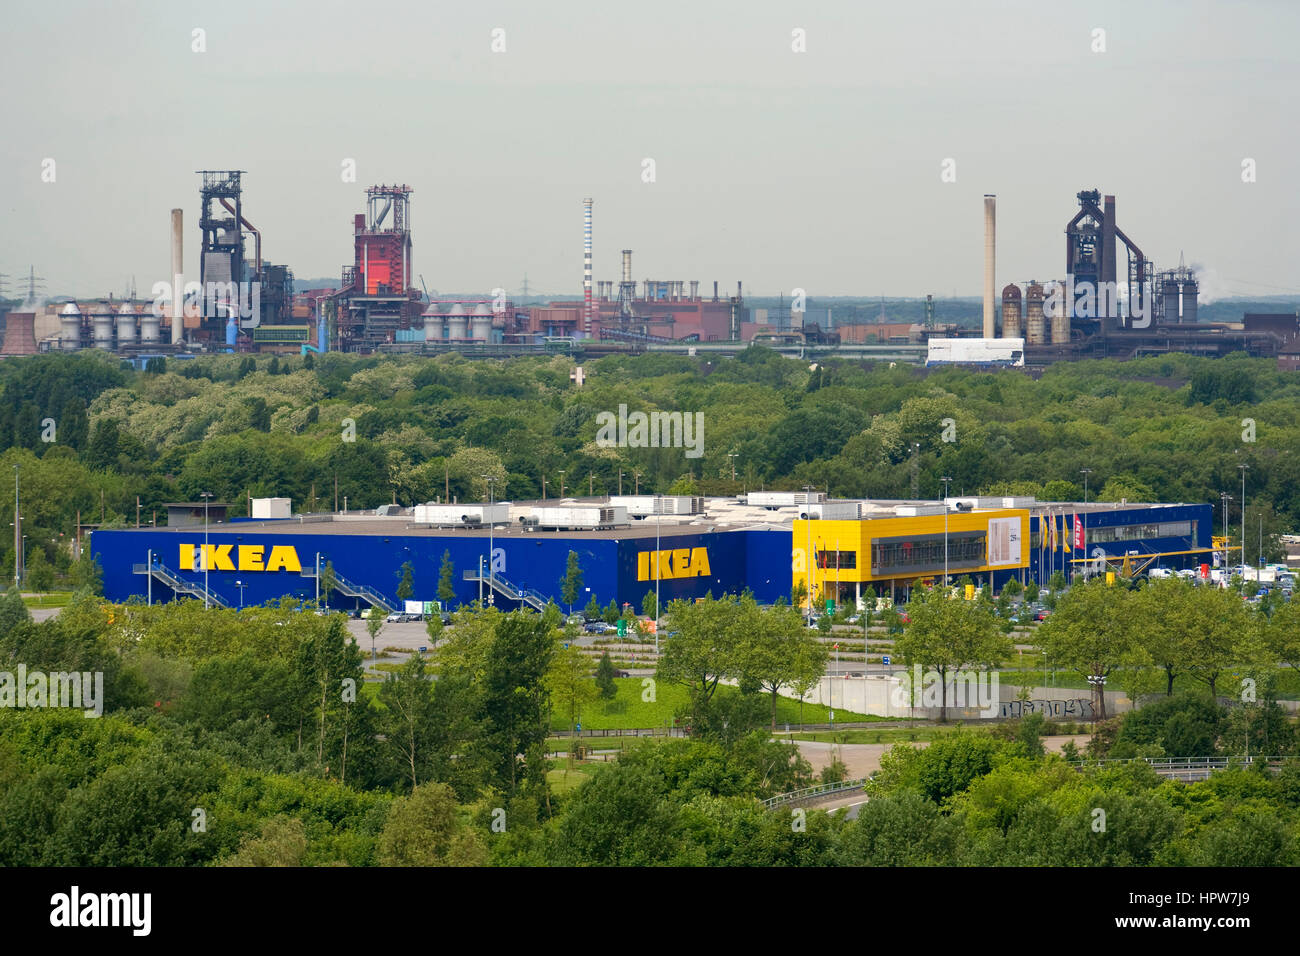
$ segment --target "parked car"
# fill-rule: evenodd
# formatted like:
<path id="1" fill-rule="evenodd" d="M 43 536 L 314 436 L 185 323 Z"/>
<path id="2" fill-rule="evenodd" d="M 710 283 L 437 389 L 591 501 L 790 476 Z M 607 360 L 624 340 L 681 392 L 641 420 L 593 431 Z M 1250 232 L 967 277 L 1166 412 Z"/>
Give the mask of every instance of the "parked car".
<path id="1" fill-rule="evenodd" d="M 388 615 L 385 619 L 385 623 L 398 623 L 406 621 L 406 615 L 400 612 L 396 612 Z"/>

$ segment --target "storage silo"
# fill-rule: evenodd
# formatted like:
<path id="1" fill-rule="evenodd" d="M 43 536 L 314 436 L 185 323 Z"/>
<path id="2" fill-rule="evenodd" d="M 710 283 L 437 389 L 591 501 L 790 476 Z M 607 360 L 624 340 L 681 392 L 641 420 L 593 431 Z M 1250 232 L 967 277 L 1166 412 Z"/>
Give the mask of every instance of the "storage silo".
<path id="1" fill-rule="evenodd" d="M 1070 320 L 1066 296 L 1063 294 L 1057 297 L 1056 303 L 1053 307 L 1050 321 L 1051 343 L 1055 345 L 1067 345 L 1070 340 Z"/>
<path id="2" fill-rule="evenodd" d="M 1002 338 L 1022 338 L 1022 307 L 1021 292 L 1018 286 L 1014 284 L 1008 284 L 1002 291 Z"/>
<path id="3" fill-rule="evenodd" d="M 470 325 L 471 329 L 470 337 L 474 340 L 486 343 L 491 340 L 492 318 L 493 318 L 491 308 L 485 303 L 480 303 L 475 306 Z"/>
<path id="4" fill-rule="evenodd" d="M 458 303 L 452 306 L 447 316 L 447 336 L 449 340 L 465 340 L 467 336 L 467 317 L 465 308 L 462 304 Z"/>
<path id="5" fill-rule="evenodd" d="M 82 319 L 81 314 L 75 302 L 68 302 L 61 313 L 60 349 L 65 350 L 76 350 L 81 348 L 81 333 Z"/>
<path id="6" fill-rule="evenodd" d="M 124 303 L 119 310 L 117 316 L 117 343 L 119 348 L 134 344 L 136 337 L 136 315 L 132 307 L 128 304 Z"/>
<path id="7" fill-rule="evenodd" d="M 1182 323 L 1187 324 L 1195 324 L 1198 320 L 1197 314 L 1198 284 L 1195 279 L 1190 278 L 1183 281 L 1181 298 L 1182 312 Z"/>
<path id="8" fill-rule="evenodd" d="M 140 316 L 140 338 L 141 344 L 158 344 L 160 336 L 160 317 L 152 311 L 146 311 Z"/>
<path id="9" fill-rule="evenodd" d="M 1033 282 L 1028 287 L 1026 291 L 1026 340 L 1028 345 L 1045 345 L 1045 334 L 1043 304 L 1044 290 L 1040 284 Z"/>
<path id="10" fill-rule="evenodd" d="M 436 305 L 431 303 L 423 314 L 423 318 L 426 342 L 441 342 L 445 340 L 445 324 L 443 316 L 438 311 Z"/>

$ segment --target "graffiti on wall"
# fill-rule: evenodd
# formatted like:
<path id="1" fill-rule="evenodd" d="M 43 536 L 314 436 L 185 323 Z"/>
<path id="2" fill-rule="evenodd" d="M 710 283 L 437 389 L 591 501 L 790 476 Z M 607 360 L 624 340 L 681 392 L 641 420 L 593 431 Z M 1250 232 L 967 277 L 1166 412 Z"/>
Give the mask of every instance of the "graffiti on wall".
<path id="1" fill-rule="evenodd" d="M 1095 714 L 1092 700 L 1088 698 L 1062 700 L 1039 700 L 1021 701 L 1017 700 L 1001 702 L 999 717 L 1016 717 L 1036 713 L 1040 713 L 1049 718 L 1084 719 L 1093 719 Z"/>

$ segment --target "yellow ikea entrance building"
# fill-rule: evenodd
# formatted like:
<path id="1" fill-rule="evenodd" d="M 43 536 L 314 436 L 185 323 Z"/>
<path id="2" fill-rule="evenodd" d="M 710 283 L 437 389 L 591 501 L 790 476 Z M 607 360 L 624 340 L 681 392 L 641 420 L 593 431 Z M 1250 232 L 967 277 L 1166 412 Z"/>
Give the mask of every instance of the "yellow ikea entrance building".
<path id="1" fill-rule="evenodd" d="M 946 570 L 950 579 L 968 574 L 979 584 L 993 582 L 995 587 L 1013 576 L 1021 579 L 1029 564 L 1029 510 L 1023 509 L 949 510 L 942 505 L 896 508 L 896 516 L 845 520 L 795 519 L 792 530 L 792 585 L 797 589 L 801 583 L 817 609 L 824 609 L 829 598 L 839 605 L 852 599 L 856 603 L 867 585 L 891 597 L 920 583 L 941 583 Z"/>

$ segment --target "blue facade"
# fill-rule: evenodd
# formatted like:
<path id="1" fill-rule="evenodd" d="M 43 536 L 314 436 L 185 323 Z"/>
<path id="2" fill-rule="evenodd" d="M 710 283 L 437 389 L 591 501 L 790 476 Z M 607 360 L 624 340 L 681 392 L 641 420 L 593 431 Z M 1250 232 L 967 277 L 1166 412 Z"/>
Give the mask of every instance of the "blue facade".
<path id="1" fill-rule="evenodd" d="M 1055 571 L 1062 571 L 1068 579 L 1083 568 L 1078 560 L 1096 556 L 1099 548 L 1106 556 L 1120 558 L 1127 552 L 1136 552 L 1133 559 L 1143 561 L 1155 554 L 1165 554 L 1152 565 L 1170 568 L 1194 568 L 1211 561 L 1213 517 L 1211 505 L 1179 505 L 1087 512 L 1085 526 L 1086 550 L 1072 547 L 1074 512 L 1067 507 L 1065 513 L 1071 532 L 1064 548 L 1062 544 L 1060 519 L 1057 515 L 1057 550 L 1050 550 L 1050 520 L 1031 514 L 1031 542 L 1029 576 L 1044 585 Z M 995 589 L 1012 575 L 995 576 Z"/>
<path id="2" fill-rule="evenodd" d="M 575 606 L 585 606 L 593 595 L 603 607 L 612 600 L 639 609 L 646 594 L 655 592 L 654 568 L 658 559 L 661 602 L 750 590 L 761 604 L 788 597 L 792 586 L 790 529 L 683 532 L 676 528 L 656 541 L 655 536 L 578 537 L 555 533 L 503 534 L 493 538 L 493 574 L 517 589 L 537 591 L 563 605 L 560 592 L 570 550 L 578 554 L 584 584 Z M 208 587 L 232 606 L 255 605 L 289 596 L 308 601 L 316 596 L 316 579 L 310 574 L 318 554 L 321 567 L 331 561 L 337 576 L 379 591 L 394 605 L 403 562 L 412 563 L 415 600 L 436 601 L 443 553 L 450 552 L 457 605 L 478 599 L 480 583 L 464 579 L 464 572 L 487 567 L 489 540 L 485 534 L 435 536 L 416 534 L 283 533 L 269 523 L 234 521 L 208 533 L 209 545 L 220 550 L 208 574 Z M 1179 552 L 1156 562 L 1169 568 L 1196 567 L 1211 560 L 1212 507 L 1206 504 L 1089 512 L 1087 519 L 1087 550 L 1039 547 L 1041 518 L 1032 515 L 1028 576 L 1045 584 L 1054 569 L 1064 569 L 1068 578 L 1082 565 L 1069 563 L 1101 551 L 1112 556 Z M 204 572 L 185 568 L 185 549 L 198 549 L 205 541 L 202 527 L 191 530 L 100 530 L 92 533 L 88 547 L 102 564 L 105 596 L 116 602 L 147 594 L 148 578 L 133 569 L 145 565 L 148 554 L 181 579 L 202 585 Z M 166 602 L 177 595 L 155 576 L 152 599 Z M 994 573 L 994 589 L 1023 574 L 1018 568 Z M 362 599 L 334 595 L 332 606 L 348 609 L 364 604 Z M 307 574 L 292 569 L 295 560 Z M 510 605 L 496 594 L 496 603 Z"/>
<path id="3" fill-rule="evenodd" d="M 464 572 L 487 567 L 489 540 L 485 534 L 459 536 L 281 533 L 253 522 L 236 522 L 208 532 L 208 545 L 217 550 L 207 576 L 207 586 L 232 606 L 255 605 L 289 596 L 305 600 L 316 597 L 316 580 L 310 573 L 319 555 L 320 567 L 331 561 L 337 576 L 380 591 L 394 606 L 403 562 L 412 563 L 413 600 L 436 601 L 443 554 L 449 551 L 458 605 L 479 599 L 479 582 L 464 579 Z M 575 606 L 585 606 L 593 595 L 603 607 L 611 600 L 640 609 L 645 593 L 654 591 L 652 572 L 655 537 L 586 538 L 544 533 L 499 535 L 493 539 L 493 573 L 518 590 L 536 590 L 561 604 L 561 586 L 570 550 L 578 554 L 584 586 Z M 664 534 L 659 543 L 664 577 L 660 581 L 661 601 L 740 591 L 749 585 L 760 602 L 790 593 L 790 531 Z M 200 560 L 189 557 L 205 543 L 202 527 L 189 531 L 103 530 L 92 532 L 88 546 L 103 567 L 104 595 L 115 602 L 147 594 L 148 578 L 134 568 L 145 565 L 150 553 L 166 570 L 196 585 L 205 581 Z M 155 576 L 152 597 L 160 602 L 175 598 L 173 590 Z M 355 607 L 360 599 L 335 595 L 330 605 L 346 609 Z M 308 574 L 284 566 L 290 554 L 272 549 L 292 548 L 292 559 Z M 275 563 L 275 571 L 258 569 Z"/>

